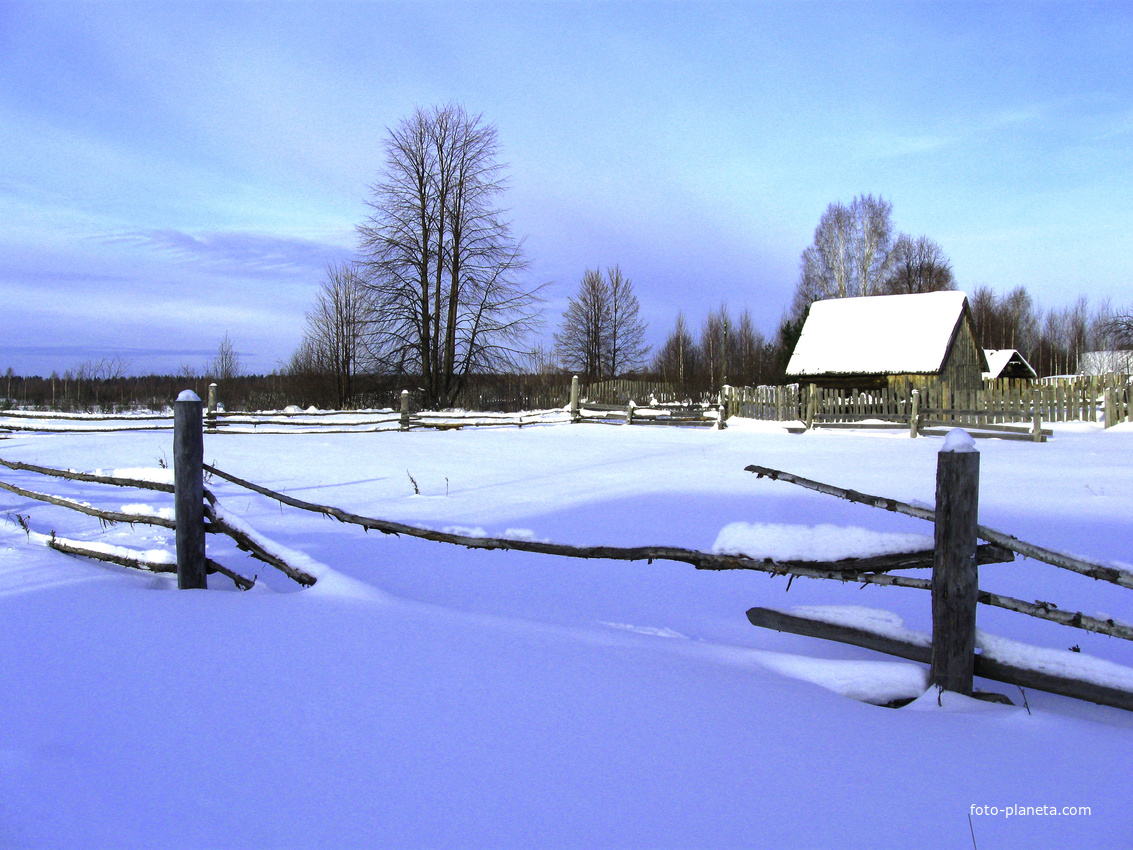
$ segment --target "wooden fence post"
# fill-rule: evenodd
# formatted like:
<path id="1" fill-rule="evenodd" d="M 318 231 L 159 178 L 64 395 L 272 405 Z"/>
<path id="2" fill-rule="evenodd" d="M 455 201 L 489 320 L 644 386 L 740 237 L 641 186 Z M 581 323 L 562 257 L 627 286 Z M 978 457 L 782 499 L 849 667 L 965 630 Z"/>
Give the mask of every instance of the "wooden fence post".
<path id="1" fill-rule="evenodd" d="M 806 408 L 806 429 L 809 430 L 813 428 L 815 416 L 816 394 L 816 385 L 812 383 L 808 385 L 808 390 Z"/>
<path id="2" fill-rule="evenodd" d="M 910 411 L 909 418 L 909 434 L 910 438 L 917 438 L 919 429 L 919 401 L 920 395 L 919 390 L 914 388 L 911 393 Z"/>
<path id="3" fill-rule="evenodd" d="M 633 423 L 635 403 L 631 398 L 626 405 L 626 425 L 632 425 Z"/>
<path id="4" fill-rule="evenodd" d="M 207 588 L 205 549 L 204 499 L 203 494 L 203 450 L 202 405 L 200 398 L 192 391 L 186 390 L 179 395 L 174 405 L 174 450 L 173 455 L 175 487 L 175 541 L 178 583 L 179 589 Z"/>
<path id="5" fill-rule="evenodd" d="M 400 431 L 409 431 L 409 390 L 402 390 L 400 404 Z"/>
<path id="6" fill-rule="evenodd" d="M 930 682 L 947 690 L 968 695 L 972 693 L 978 584 L 978 568 L 976 559 L 979 477 L 979 455 L 971 436 L 962 429 L 953 429 L 948 435 L 938 456 L 936 495 L 934 556 L 932 583 L 932 655 Z"/>
<path id="7" fill-rule="evenodd" d="M 1042 442 L 1042 408 L 1040 390 L 1033 390 L 1032 419 L 1032 438 L 1034 442 Z"/>
<path id="8" fill-rule="evenodd" d="M 581 419 L 579 403 L 579 379 L 577 375 L 573 375 L 571 380 L 570 401 L 570 415 L 572 423 L 577 423 Z"/>
<path id="9" fill-rule="evenodd" d="M 210 382 L 208 389 L 207 424 L 210 431 L 215 431 L 217 423 L 217 405 L 218 407 L 217 395 L 218 385 L 214 382 Z"/>

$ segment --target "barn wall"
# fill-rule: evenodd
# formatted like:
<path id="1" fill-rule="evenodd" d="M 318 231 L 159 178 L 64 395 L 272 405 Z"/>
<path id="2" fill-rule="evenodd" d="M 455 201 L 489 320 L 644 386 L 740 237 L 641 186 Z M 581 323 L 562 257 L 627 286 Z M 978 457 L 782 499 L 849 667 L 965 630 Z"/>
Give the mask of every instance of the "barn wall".
<path id="1" fill-rule="evenodd" d="M 981 353 L 973 337 L 970 322 L 962 321 L 939 377 L 956 391 L 968 392 L 977 390 L 983 387 Z"/>

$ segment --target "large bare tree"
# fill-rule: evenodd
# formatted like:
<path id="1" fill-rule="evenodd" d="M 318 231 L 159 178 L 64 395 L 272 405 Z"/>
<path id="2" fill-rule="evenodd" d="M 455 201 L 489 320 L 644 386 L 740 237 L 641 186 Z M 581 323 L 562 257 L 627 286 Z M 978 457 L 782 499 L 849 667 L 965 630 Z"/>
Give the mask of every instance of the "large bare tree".
<path id="1" fill-rule="evenodd" d="M 384 178 L 371 188 L 368 219 L 359 227 L 362 267 L 373 304 L 372 340 L 374 352 L 382 369 L 418 380 L 426 405 L 450 407 L 471 374 L 510 368 L 524 349 L 523 342 L 537 323 L 540 294 L 521 280 L 528 265 L 497 202 L 504 188 L 496 127 L 452 104 L 418 111 L 388 133 Z"/>

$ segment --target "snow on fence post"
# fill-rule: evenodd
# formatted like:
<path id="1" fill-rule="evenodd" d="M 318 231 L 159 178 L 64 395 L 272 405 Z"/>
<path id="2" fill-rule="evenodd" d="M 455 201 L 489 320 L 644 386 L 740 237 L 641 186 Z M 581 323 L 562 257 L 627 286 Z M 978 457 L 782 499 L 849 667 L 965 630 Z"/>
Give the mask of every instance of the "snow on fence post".
<path id="1" fill-rule="evenodd" d="M 910 411 L 909 418 L 909 434 L 910 438 L 915 438 L 918 436 L 919 424 L 919 399 L 920 395 L 919 390 L 914 388 L 911 393 Z"/>
<path id="2" fill-rule="evenodd" d="M 400 409 L 400 430 L 405 431 L 409 430 L 409 390 L 402 390 L 401 394 Z"/>
<path id="3" fill-rule="evenodd" d="M 207 424 L 210 431 L 215 431 L 217 422 L 217 395 L 218 385 L 214 382 L 210 382 L 208 389 Z"/>
<path id="4" fill-rule="evenodd" d="M 625 421 L 627 425 L 633 425 L 635 404 L 632 398 L 627 402 L 626 409 L 626 419 Z"/>
<path id="5" fill-rule="evenodd" d="M 571 380 L 570 401 L 570 416 L 572 423 L 580 422 L 579 393 L 579 379 L 577 375 L 573 375 Z"/>
<path id="6" fill-rule="evenodd" d="M 200 398 L 192 391 L 186 390 L 179 395 L 174 405 L 174 434 L 175 538 L 178 584 L 179 589 L 207 588 L 206 567 L 203 480 L 203 449 L 202 404 Z"/>
<path id="7" fill-rule="evenodd" d="M 971 696 L 972 690 L 975 646 L 976 609 L 978 595 L 977 530 L 980 456 L 971 437 L 965 430 L 958 428 L 950 431 L 938 456 L 932 589 L 932 653 L 930 682 L 944 689 Z"/>

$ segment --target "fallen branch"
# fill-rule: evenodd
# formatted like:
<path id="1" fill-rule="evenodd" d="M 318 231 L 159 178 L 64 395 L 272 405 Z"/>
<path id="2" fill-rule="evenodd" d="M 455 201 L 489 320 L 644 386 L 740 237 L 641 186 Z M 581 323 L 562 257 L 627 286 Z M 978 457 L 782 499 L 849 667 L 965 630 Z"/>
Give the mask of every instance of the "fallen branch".
<path id="1" fill-rule="evenodd" d="M 150 515 L 130 514 L 99 509 L 71 500 L 31 491 L 0 481 L 0 488 L 14 493 L 23 497 L 62 507 L 81 513 L 99 518 L 102 522 L 117 523 L 154 525 L 170 529 L 175 529 L 175 520 L 163 517 Z"/>
<path id="2" fill-rule="evenodd" d="M 250 554 L 254 557 L 278 569 L 303 586 L 310 586 L 316 584 L 316 578 L 305 572 L 289 564 L 284 560 L 266 549 L 248 533 L 226 521 L 218 508 L 215 496 L 206 489 L 205 494 L 209 503 L 205 512 L 212 530 L 226 534 L 236 543 L 238 548 Z"/>
<path id="3" fill-rule="evenodd" d="M 826 622 L 770 609 L 756 607 L 749 610 L 746 614 L 753 625 L 805 636 L 816 637 L 859 646 L 925 664 L 931 664 L 932 648 L 930 643 L 913 643 L 863 629 Z M 975 654 L 974 674 L 979 677 L 1133 711 L 1133 692 L 1081 680 L 1054 675 L 1043 671 L 1019 667 L 996 661 L 984 654 Z"/>
<path id="4" fill-rule="evenodd" d="M 1133 626 L 1111 618 L 1104 620 L 1081 613 L 1062 610 L 1052 604 L 1039 601 L 1030 603 L 1014 598 L 991 593 L 980 590 L 978 596 L 978 602 L 1084 630 L 1127 640 L 1133 640 Z"/>
<path id="5" fill-rule="evenodd" d="M 86 547 L 71 541 L 64 541 L 52 536 L 45 542 L 49 548 L 67 554 L 85 557 L 115 564 L 125 567 L 159 573 L 177 573 L 176 563 L 150 561 L 139 557 L 127 556 Z M 229 577 L 241 590 L 249 590 L 255 585 L 255 579 L 250 580 L 214 561 L 207 558 L 206 565 L 210 573 L 219 573 Z"/>
<path id="6" fill-rule="evenodd" d="M 17 418 L 53 420 L 51 419 L 97 421 L 172 420 L 172 414 L 159 414 L 155 413 L 137 414 L 97 414 L 75 413 L 56 411 L 46 412 L 9 410 L 0 413 L 0 418 Z"/>
<path id="7" fill-rule="evenodd" d="M 69 434 L 88 433 L 103 433 L 136 431 L 172 430 L 173 425 L 159 425 L 132 427 L 96 427 L 92 428 L 38 427 L 5 423 L 3 428 L 13 431 L 43 433 L 65 433 Z"/>
<path id="8" fill-rule="evenodd" d="M 582 547 L 548 542 L 460 535 L 362 516 L 332 507 L 304 501 L 252 483 L 205 463 L 204 468 L 215 476 L 295 508 L 325 515 L 343 522 L 393 535 L 403 535 L 438 542 L 460 545 L 470 549 L 513 550 L 588 559 L 639 561 L 666 560 L 688 563 L 699 569 L 718 570 L 745 569 L 780 575 L 792 574 L 817 578 L 832 578 L 844 581 L 865 581 L 882 584 L 901 584 L 878 570 L 929 566 L 928 553 L 870 558 L 846 559 L 832 562 L 808 561 L 777 562 L 771 559 L 755 559 L 743 556 L 712 554 L 680 547 L 652 546 L 631 547 L 601 546 Z M 992 562 L 999 560 L 1003 555 L 992 546 L 982 549 L 982 556 Z"/>
<path id="9" fill-rule="evenodd" d="M 982 539 L 1024 556 L 1096 579 L 1110 582 L 1126 588 L 1133 588 L 1133 574 L 1116 568 L 1078 558 L 1022 541 L 1010 535 L 979 525 L 976 534 Z M 935 510 L 918 507 L 896 500 L 866 494 L 815 481 L 783 471 L 750 464 L 745 470 L 773 480 L 780 480 L 832 496 L 933 522 L 935 522 Z"/>
<path id="10" fill-rule="evenodd" d="M 28 471 L 49 476 L 72 480 L 159 491 L 159 492 L 174 493 L 174 484 L 136 479 L 123 478 L 71 471 L 25 463 L 5 460 L 0 457 L 0 466 L 19 471 Z"/>

